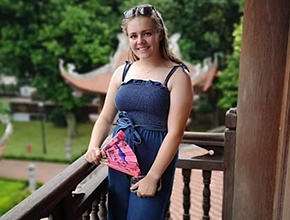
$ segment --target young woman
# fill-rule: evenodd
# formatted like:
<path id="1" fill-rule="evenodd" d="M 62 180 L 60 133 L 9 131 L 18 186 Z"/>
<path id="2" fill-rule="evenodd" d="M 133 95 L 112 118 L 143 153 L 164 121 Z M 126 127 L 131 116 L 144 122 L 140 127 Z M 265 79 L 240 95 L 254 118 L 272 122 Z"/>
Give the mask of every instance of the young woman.
<path id="1" fill-rule="evenodd" d="M 159 220 L 164 219 L 166 209 L 172 190 L 178 147 L 182 139 L 186 122 L 189 116 L 192 105 L 193 93 L 190 79 L 185 65 L 170 52 L 168 44 L 167 31 L 160 13 L 151 5 L 141 5 L 124 12 L 124 18 L 122 22 L 122 29 L 128 37 L 130 48 L 129 61 L 115 70 L 111 80 L 103 109 L 93 129 L 90 142 L 85 157 L 88 162 L 98 164 L 102 156 L 99 148 L 106 137 L 116 114 L 119 110 L 118 123 L 114 131 L 114 136 L 120 129 L 125 132 L 127 141 L 135 153 L 141 170 L 142 179 L 133 185 L 130 184 L 131 176 L 109 168 L 109 185 L 108 216 L 109 220 Z M 161 180 L 162 189 L 157 191 L 158 184 Z"/>

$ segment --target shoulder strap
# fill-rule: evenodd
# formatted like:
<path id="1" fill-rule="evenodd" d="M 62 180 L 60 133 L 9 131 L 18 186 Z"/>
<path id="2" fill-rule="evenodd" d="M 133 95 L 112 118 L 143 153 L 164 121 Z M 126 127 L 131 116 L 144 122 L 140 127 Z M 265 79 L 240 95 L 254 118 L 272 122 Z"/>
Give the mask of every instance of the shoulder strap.
<path id="1" fill-rule="evenodd" d="M 122 79 L 122 83 L 124 81 L 127 73 L 132 64 L 133 63 L 128 62 L 130 61 L 125 61 L 125 65 L 123 70 Z"/>
<path id="2" fill-rule="evenodd" d="M 167 87 L 168 82 L 171 77 L 176 70 L 179 66 L 180 65 L 177 65 L 173 67 L 170 71 L 166 77 L 165 82 L 164 80 L 164 85 Z"/>
<path id="3" fill-rule="evenodd" d="M 189 71 L 187 67 L 182 63 L 178 65 L 175 65 L 170 71 L 167 76 L 165 80 L 164 85 L 167 87 L 168 82 L 171 77 L 178 68 L 180 67 L 182 68 L 184 72 L 188 73 Z"/>

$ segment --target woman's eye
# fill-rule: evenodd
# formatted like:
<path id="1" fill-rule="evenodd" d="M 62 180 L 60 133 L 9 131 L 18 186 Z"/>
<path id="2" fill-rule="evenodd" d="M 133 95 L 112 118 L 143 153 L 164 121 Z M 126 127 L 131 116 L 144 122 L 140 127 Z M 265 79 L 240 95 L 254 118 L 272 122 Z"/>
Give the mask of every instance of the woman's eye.
<path id="1" fill-rule="evenodd" d="M 135 39 L 136 37 L 136 35 L 131 35 L 130 37 L 131 39 Z"/>
<path id="2" fill-rule="evenodd" d="M 151 32 L 145 32 L 145 36 L 151 36 Z"/>

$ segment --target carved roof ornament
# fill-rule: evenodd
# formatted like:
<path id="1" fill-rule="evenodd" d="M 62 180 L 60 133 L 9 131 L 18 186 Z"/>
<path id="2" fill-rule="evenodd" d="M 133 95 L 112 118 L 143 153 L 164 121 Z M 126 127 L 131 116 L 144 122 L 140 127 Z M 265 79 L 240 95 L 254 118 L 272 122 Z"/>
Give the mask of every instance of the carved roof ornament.
<path id="1" fill-rule="evenodd" d="M 127 38 L 122 32 L 117 35 L 119 42 L 115 55 L 111 57 L 109 63 L 96 69 L 86 73 L 81 74 L 77 72 L 74 64 L 68 63 L 64 68 L 64 60 L 60 59 L 59 62 L 59 69 L 62 76 L 66 81 L 74 90 L 74 94 L 79 97 L 82 93 L 101 94 L 105 95 L 107 91 L 111 77 L 113 73 L 116 68 L 124 63 L 128 58 L 128 54 L 129 44 Z M 193 87 L 197 86 L 202 87 L 201 91 L 204 92 L 208 90 L 212 83 L 213 77 L 217 74 L 218 60 L 218 52 L 214 56 L 214 60 L 210 57 L 204 59 L 202 64 L 198 64 L 194 65 L 188 62 L 184 62 L 189 67 Z M 181 58 L 181 55 L 179 47 L 178 42 L 181 36 L 181 33 L 174 33 L 169 39 L 169 46 L 172 51 L 177 57 Z"/>

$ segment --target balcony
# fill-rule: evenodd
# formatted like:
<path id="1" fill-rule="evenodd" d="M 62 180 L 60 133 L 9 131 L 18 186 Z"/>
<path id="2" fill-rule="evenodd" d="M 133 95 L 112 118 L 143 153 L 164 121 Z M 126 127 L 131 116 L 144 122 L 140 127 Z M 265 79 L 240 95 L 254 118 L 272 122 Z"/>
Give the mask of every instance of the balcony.
<path id="1" fill-rule="evenodd" d="M 107 168 L 102 165 L 97 166 L 89 164 L 85 161 L 84 157 L 81 157 L 50 181 L 0 218 L 0 220 L 36 220 L 48 218 L 55 220 L 90 220 L 106 219 L 107 211 L 106 205 L 107 185 Z M 202 171 L 203 185 L 203 215 L 202 219 L 206 220 L 210 219 L 209 213 L 211 205 L 211 190 L 210 188 L 212 171 L 223 171 L 223 198 L 222 215 L 224 220 L 231 219 L 233 188 L 234 177 L 233 172 L 236 131 L 236 109 L 231 109 L 226 116 L 226 129 L 224 133 L 185 132 L 182 143 L 185 144 L 193 144 L 205 149 L 209 152 L 204 155 L 190 158 L 179 158 L 177 168 L 180 169 L 183 177 L 183 220 L 190 220 L 190 197 L 192 192 L 190 188 L 191 174 L 191 169 L 197 169 Z M 166 219 L 170 219 L 170 213 L 168 210 Z"/>

